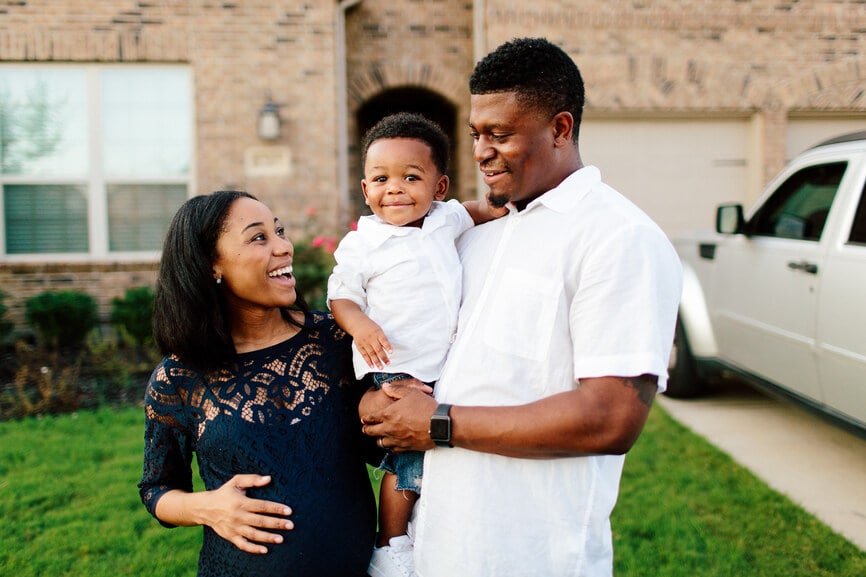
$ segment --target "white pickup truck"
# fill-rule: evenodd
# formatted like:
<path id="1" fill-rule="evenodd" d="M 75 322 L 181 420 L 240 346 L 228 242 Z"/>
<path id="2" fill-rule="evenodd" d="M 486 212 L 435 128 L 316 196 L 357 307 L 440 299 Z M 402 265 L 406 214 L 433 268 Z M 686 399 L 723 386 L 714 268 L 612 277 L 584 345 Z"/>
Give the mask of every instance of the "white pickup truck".
<path id="1" fill-rule="evenodd" d="M 674 397 L 696 396 L 705 390 L 707 379 L 729 371 L 760 387 L 795 398 L 862 431 L 866 431 L 866 193 L 866 131 L 829 140 L 800 154 L 774 179 L 754 206 L 746 212 L 741 205 L 722 205 L 717 210 L 716 233 L 696 234 L 673 240 L 684 266 L 684 287 L 672 357 L 667 395 Z"/>

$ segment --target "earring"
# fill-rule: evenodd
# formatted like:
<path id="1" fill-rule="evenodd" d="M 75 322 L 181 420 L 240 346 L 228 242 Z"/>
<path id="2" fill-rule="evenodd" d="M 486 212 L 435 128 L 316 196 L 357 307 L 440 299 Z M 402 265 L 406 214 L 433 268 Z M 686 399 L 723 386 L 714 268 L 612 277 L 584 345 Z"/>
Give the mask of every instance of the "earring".
<path id="1" fill-rule="evenodd" d="M 222 282 L 222 278 L 220 277 L 219 276 L 216 280 L 216 284 L 221 284 Z"/>

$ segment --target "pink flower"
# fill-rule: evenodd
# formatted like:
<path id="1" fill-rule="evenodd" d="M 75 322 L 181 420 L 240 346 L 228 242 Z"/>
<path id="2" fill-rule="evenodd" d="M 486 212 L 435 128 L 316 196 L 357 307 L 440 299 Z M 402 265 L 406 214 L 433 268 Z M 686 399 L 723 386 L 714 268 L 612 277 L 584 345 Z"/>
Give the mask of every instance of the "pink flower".
<path id="1" fill-rule="evenodd" d="M 305 209 L 305 213 L 307 217 L 312 217 L 316 215 L 316 208 L 311 206 L 312 207 L 308 207 Z"/>
<path id="2" fill-rule="evenodd" d="M 358 221 L 356 220 L 350 224 L 350 230 L 355 231 L 357 230 L 358 226 Z"/>
<path id="3" fill-rule="evenodd" d="M 311 244 L 314 248 L 321 248 L 329 253 L 333 254 L 336 249 L 337 243 L 336 237 L 330 236 L 317 236 L 312 239 Z"/>

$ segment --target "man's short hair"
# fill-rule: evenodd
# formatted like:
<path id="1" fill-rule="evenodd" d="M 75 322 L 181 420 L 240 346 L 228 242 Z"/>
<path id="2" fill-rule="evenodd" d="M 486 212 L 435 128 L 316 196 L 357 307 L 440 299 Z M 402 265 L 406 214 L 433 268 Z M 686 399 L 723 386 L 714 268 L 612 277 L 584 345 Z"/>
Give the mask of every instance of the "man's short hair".
<path id="1" fill-rule="evenodd" d="M 503 92 L 516 92 L 520 102 L 552 117 L 562 111 L 570 112 L 574 119 L 573 138 L 576 142 L 585 98 L 583 79 L 576 64 L 564 50 L 543 38 L 520 38 L 504 43 L 478 62 L 470 78 L 469 86 L 471 95 L 479 95 Z"/>
<path id="2" fill-rule="evenodd" d="M 383 118 L 367 131 L 362 144 L 363 156 L 362 163 L 366 160 L 367 151 L 374 141 L 382 139 L 407 138 L 420 140 L 430 146 L 432 159 L 437 169 L 442 174 L 447 174 L 449 158 L 449 138 L 438 124 L 418 113 L 400 112 Z"/>

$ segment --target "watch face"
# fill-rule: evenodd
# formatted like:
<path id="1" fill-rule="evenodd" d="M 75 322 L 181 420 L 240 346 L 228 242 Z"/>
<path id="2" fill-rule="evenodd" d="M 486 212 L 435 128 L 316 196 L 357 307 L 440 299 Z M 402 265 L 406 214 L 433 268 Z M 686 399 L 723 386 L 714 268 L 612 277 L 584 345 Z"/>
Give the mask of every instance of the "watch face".
<path id="1" fill-rule="evenodd" d="M 445 442 L 450 441 L 450 420 L 448 417 L 438 418 L 434 417 L 431 421 L 430 426 L 430 436 L 435 441 L 441 441 Z"/>

